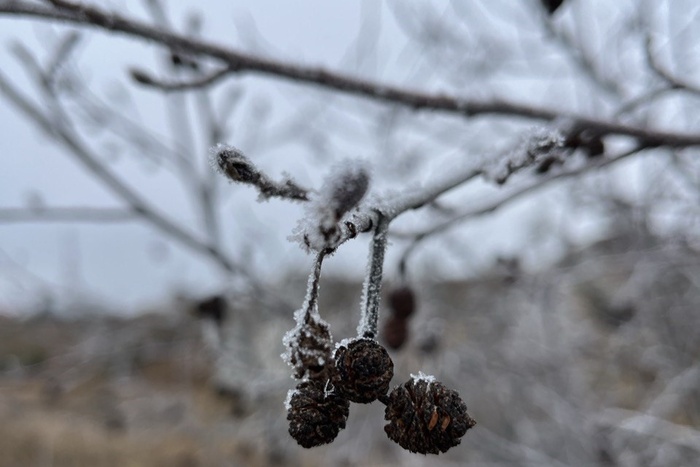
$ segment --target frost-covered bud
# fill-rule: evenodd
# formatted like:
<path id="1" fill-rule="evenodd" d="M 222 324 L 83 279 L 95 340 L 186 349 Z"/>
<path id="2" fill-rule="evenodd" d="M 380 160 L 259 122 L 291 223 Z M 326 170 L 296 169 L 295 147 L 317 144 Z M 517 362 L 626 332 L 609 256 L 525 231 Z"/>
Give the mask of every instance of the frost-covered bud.
<path id="1" fill-rule="evenodd" d="M 395 289 L 390 293 L 389 302 L 393 315 L 399 318 L 407 318 L 415 312 L 416 306 L 416 301 L 414 292 L 408 285 L 404 285 Z"/>
<path id="2" fill-rule="evenodd" d="M 421 374 L 394 389 L 388 396 L 385 418 L 389 423 L 383 427 L 388 437 L 409 451 L 424 454 L 430 453 L 435 454 L 443 453 L 460 443 L 465 433 L 477 423 L 467 414 L 467 407 L 456 392 L 447 388 L 431 376 L 426 376 Z"/>
<path id="3" fill-rule="evenodd" d="M 347 223 L 340 222 L 347 213 L 358 206 L 368 190 L 370 179 L 369 173 L 364 162 L 355 160 L 346 160 L 333 166 L 319 191 L 312 194 L 305 208 L 305 216 L 300 220 L 291 238 L 299 242 L 304 249 L 320 252 L 327 249 L 334 249 L 343 238 L 343 227 L 347 228 L 347 235 L 354 236 L 359 231 L 366 231 L 369 227 L 366 222 L 359 223 L 359 230 L 353 221 L 350 228 Z"/>
<path id="4" fill-rule="evenodd" d="M 332 173 L 321 191 L 326 195 L 326 199 L 335 218 L 335 222 L 339 221 L 345 214 L 358 205 L 366 193 L 369 186 L 370 177 L 368 172 L 363 165 L 345 163 L 336 173 Z"/>
<path id="5" fill-rule="evenodd" d="M 336 370 L 333 375 L 332 382 L 337 391 L 352 402 L 361 403 L 370 403 L 387 393 L 393 374 L 393 362 L 385 348 L 374 340 L 366 338 L 358 338 L 345 345 L 340 345 L 336 350 L 334 358 Z"/>
<path id="6" fill-rule="evenodd" d="M 251 184 L 257 183 L 261 176 L 260 172 L 250 160 L 239 150 L 231 146 L 221 144 L 213 148 L 213 163 L 219 171 L 232 181 Z"/>
<path id="7" fill-rule="evenodd" d="M 297 379 L 307 378 L 320 380 L 327 379 L 328 366 L 331 362 L 332 348 L 332 338 L 329 325 L 325 321 L 318 319 L 311 319 L 302 326 L 298 327 L 285 337 L 284 342 L 288 349 L 285 357 L 288 363 L 293 369 L 293 376 Z"/>
<path id="8" fill-rule="evenodd" d="M 394 350 L 400 349 L 404 345 L 408 338 L 409 334 L 408 320 L 395 316 L 392 316 L 384 322 L 381 335 L 383 342 L 385 342 L 388 347 Z"/>
<path id="9" fill-rule="evenodd" d="M 289 433 L 302 447 L 309 448 L 330 443 L 336 438 L 340 430 L 345 428 L 349 412 L 349 401 L 331 392 L 326 391 L 323 383 L 315 381 L 306 381 L 299 384 L 296 389 L 290 392 L 287 402 L 287 419 L 289 423 Z"/>

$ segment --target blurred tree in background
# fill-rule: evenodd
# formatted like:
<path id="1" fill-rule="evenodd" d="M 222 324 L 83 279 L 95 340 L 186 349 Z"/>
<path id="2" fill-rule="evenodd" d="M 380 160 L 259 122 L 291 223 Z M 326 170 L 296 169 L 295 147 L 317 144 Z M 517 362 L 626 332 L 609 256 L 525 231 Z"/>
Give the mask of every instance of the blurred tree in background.
<path id="1" fill-rule="evenodd" d="M 35 125 L 49 144 L 42 157 L 65 153 L 111 196 L 111 203 L 64 205 L 38 195 L 24 205 L 0 205 L 0 222 L 142 222 L 169 242 L 193 252 L 223 287 L 226 303 L 203 302 L 194 308 L 205 321 L 216 388 L 235 402 L 237 418 L 215 421 L 220 432 L 266 454 L 259 463 L 379 463 L 403 465 L 423 462 L 383 440 L 377 409 L 362 408 L 333 445 L 300 455 L 287 439 L 280 398 L 289 386 L 288 373 L 279 359 L 281 337 L 304 296 L 304 278 L 274 273 L 285 255 L 280 248 L 303 213 L 303 201 L 256 203 L 257 190 L 225 182 L 211 167 L 209 149 L 222 142 L 236 145 L 272 180 L 318 189 L 333 163 L 360 155 L 372 166 L 369 195 L 349 223 L 340 223 L 336 272 L 347 273 L 323 283 L 320 310 L 340 339 L 353 334 L 359 313 L 361 265 L 354 250 L 377 224 L 363 224 L 372 208 L 394 208 L 384 274 L 394 294 L 379 323 L 401 381 L 423 368 L 460 393 L 480 424 L 440 461 L 470 465 L 692 465 L 700 460 L 700 303 L 698 113 L 700 86 L 698 7 L 693 1 L 435 2 L 363 2 L 358 36 L 339 63 L 307 65 L 314 58 L 287 56 L 242 22 L 243 40 L 231 47 L 207 25 L 216 18 L 215 6 L 178 16 L 155 0 L 122 11 L 99 4 L 58 1 L 0 0 L 0 21 L 50 22 L 52 40 L 35 49 L 19 38 L 9 48 L 28 80 L 0 71 L 0 94 L 11 114 Z M 105 94 L 89 78 L 91 63 L 81 63 L 80 55 L 96 41 L 124 40 L 157 53 L 157 62 L 136 54 L 128 69 L 109 69 L 123 84 Z M 7 373 L 43 362 L 42 351 L 8 350 Z M 382 39 L 389 29 L 403 38 L 400 50 L 384 51 Z M 416 312 L 402 312 L 400 292 L 411 295 Z M 65 371 L 49 367 L 51 380 L 65 386 Z M 125 375 L 134 375 L 140 360 L 130 353 Z M 7 164 L 20 164 L 22 155 L 2 151 Z M 165 119 L 152 117 L 154 106 L 165 105 Z M 191 337 L 181 336 L 162 345 L 176 347 Z M 220 464 L 195 454 L 191 462 Z M 126 432 L 141 426 L 127 417 Z M 199 416 L 185 403 L 185 418 Z M 96 347 L 81 346 L 88 359 Z M 193 367 L 182 378 L 195 382 Z M 301 255 L 283 266 L 302 264 Z M 191 395 L 194 385 L 179 390 Z"/>

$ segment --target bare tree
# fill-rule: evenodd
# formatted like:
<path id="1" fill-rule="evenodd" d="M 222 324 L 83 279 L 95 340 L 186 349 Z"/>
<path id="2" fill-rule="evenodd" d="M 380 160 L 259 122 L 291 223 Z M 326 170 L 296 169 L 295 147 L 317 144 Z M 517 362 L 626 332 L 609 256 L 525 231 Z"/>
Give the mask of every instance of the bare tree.
<path id="1" fill-rule="evenodd" d="M 218 206 L 226 195 L 223 179 L 204 163 L 209 147 L 214 167 L 228 179 L 257 189 L 261 199 L 277 198 L 303 204 L 305 212 L 292 237 L 315 258 L 304 303 L 296 314 L 297 326 L 285 336 L 286 358 L 299 382 L 288 401 L 290 432 L 305 448 L 331 442 L 345 426 L 349 403 L 384 402 L 388 436 L 409 451 L 439 453 L 453 447 L 474 423 L 457 393 L 422 372 L 389 393 L 394 364 L 378 341 L 381 286 L 388 238 L 401 245 L 402 252 L 395 256 L 399 282 L 391 325 L 396 347 L 402 347 L 413 310 L 415 284 L 426 279 L 413 255 L 432 239 L 449 236 L 453 230 L 521 200 L 534 199 L 545 207 L 552 192 L 565 217 L 573 219 L 584 209 L 608 215 L 610 230 L 638 240 L 645 270 L 627 277 L 612 300 L 594 286 L 578 284 L 579 275 L 540 271 L 514 291 L 534 303 L 537 292 L 550 301 L 569 280 L 589 301 L 606 296 L 598 320 L 619 325 L 635 317 L 641 300 L 666 269 L 648 253 L 658 248 L 678 248 L 694 259 L 697 254 L 698 147 L 700 138 L 694 113 L 700 91 L 692 52 L 699 35 L 682 16 L 697 17 L 700 11 L 692 2 L 561 2 L 453 2 L 445 8 L 429 3 L 387 2 L 394 19 L 409 39 L 407 54 L 415 57 L 411 82 L 427 85 L 412 87 L 245 52 L 203 38 L 200 21 L 192 17 L 183 32 L 176 29 L 159 1 L 146 1 L 150 22 L 94 4 L 64 1 L 0 0 L 0 14 L 101 30 L 158 45 L 168 59 L 164 75 L 142 65 L 127 71 L 136 86 L 167 94 L 174 139 L 166 143 L 97 96 L 85 91 L 69 64 L 81 36 L 75 29 L 64 35 L 47 60 L 39 62 L 33 52 L 17 44 L 15 53 L 34 80 L 42 105 L 35 104 L 9 77 L 0 74 L 0 92 L 22 115 L 40 128 L 125 204 L 124 210 L 99 211 L 102 220 L 140 219 L 213 262 L 260 298 L 271 294 L 249 265 L 234 256 L 222 241 L 223 220 Z M 595 397 L 581 393 L 575 381 L 578 355 L 572 343 L 557 341 L 557 333 L 574 325 L 571 316 L 552 320 L 534 305 L 515 322 L 514 334 L 494 333 L 494 345 L 485 344 L 497 360 L 511 363 L 530 350 L 531 323 L 543 323 L 551 349 L 562 351 L 571 379 L 557 377 L 562 361 L 542 356 L 542 380 L 517 410 L 523 419 L 532 420 L 540 409 L 567 430 L 529 443 L 509 434 L 481 431 L 486 452 L 524 456 L 523 465 L 587 462 L 621 466 L 651 460 L 657 464 L 698 458 L 697 412 L 684 427 L 664 418 L 663 401 L 649 403 L 649 413 L 634 414 L 617 408 L 590 415 Z M 376 162 L 372 171 L 357 161 L 323 160 L 332 168 L 319 189 L 303 186 L 293 175 L 277 178 L 255 163 L 256 135 L 247 147 L 231 139 L 227 123 L 241 95 L 233 87 L 216 106 L 212 99 L 214 89 L 243 75 L 266 77 L 306 88 L 320 103 L 331 94 L 330 121 L 348 123 L 348 114 L 359 115 L 358 132 L 371 136 Z M 87 124 L 105 124 L 124 143 L 170 168 L 181 182 L 200 217 L 196 231 L 170 217 L 112 171 L 88 140 Z M 372 236 L 357 337 L 334 346 L 329 327 L 317 311 L 322 260 L 364 232 Z M 681 325 L 690 319 L 684 300 L 668 304 L 678 315 L 663 333 L 651 310 L 637 312 L 654 332 L 652 342 L 674 349 L 672 375 L 658 376 L 671 387 L 697 370 L 687 358 L 696 334 Z M 91 206 L 0 211 L 2 221 L 96 218 Z M 284 139 L 306 140 L 310 147 L 328 144 L 326 133 L 343 134 L 342 124 L 318 130 L 297 121 L 265 137 L 277 143 Z M 669 457 L 644 451 L 637 457 L 623 446 L 628 438 L 600 435 L 607 430 L 624 430 L 661 437 Z M 631 193 L 630 170 L 614 171 L 626 161 L 639 161 L 642 197 Z M 193 102 L 207 148 L 197 147 L 188 115 Z M 680 266 L 675 256 L 672 269 L 690 284 L 697 274 Z M 475 203 L 469 189 L 486 185 L 489 196 Z M 411 211 L 417 211 L 413 226 L 395 227 Z M 521 267 L 516 260 L 502 262 L 517 277 Z M 572 257 L 567 269 L 579 271 L 581 261 Z M 358 40 L 357 51 L 371 54 L 371 47 Z M 489 366 L 473 361 L 482 378 Z M 400 179 L 400 188 L 391 189 L 392 178 Z M 685 295 L 695 294 L 697 287 L 686 286 Z M 479 350 L 462 343 L 465 354 Z M 439 168 L 426 177 L 428 165 Z M 622 361 L 623 351 L 611 344 Z M 507 389 L 519 386 L 517 376 Z M 542 397 L 554 402 L 542 407 Z"/>

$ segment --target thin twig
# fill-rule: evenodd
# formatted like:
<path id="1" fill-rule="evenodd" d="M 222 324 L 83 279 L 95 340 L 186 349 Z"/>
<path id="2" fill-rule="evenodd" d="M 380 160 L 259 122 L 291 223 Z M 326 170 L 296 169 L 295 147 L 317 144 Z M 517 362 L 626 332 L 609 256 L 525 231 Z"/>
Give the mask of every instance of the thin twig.
<path id="1" fill-rule="evenodd" d="M 412 242 L 405 250 L 400 260 L 399 269 L 405 269 L 409 258 L 422 242 L 434 236 L 445 232 L 455 226 L 493 212 L 531 192 L 538 190 L 558 180 L 575 177 L 587 172 L 605 167 L 625 159 L 641 151 L 644 148 L 636 147 L 616 156 L 605 159 L 590 159 L 589 163 L 579 168 L 547 176 L 527 185 L 481 207 L 469 209 L 449 219 L 420 232 L 405 234 L 392 232 L 391 236 L 397 238 L 411 238 Z"/>
<path id="2" fill-rule="evenodd" d="M 204 88 L 210 86 L 223 78 L 232 71 L 227 67 L 190 80 L 174 81 L 169 81 L 161 80 L 150 75 L 146 71 L 138 69 L 132 69 L 130 72 L 135 81 L 141 84 L 152 87 L 167 92 L 179 91 Z"/>
<path id="3" fill-rule="evenodd" d="M 378 326 L 381 285 L 382 281 L 384 257 L 387 245 L 387 235 L 390 219 L 381 213 L 377 213 L 376 224 L 370 248 L 368 273 L 366 275 L 363 287 L 363 303 L 361 313 L 361 319 L 357 331 L 358 337 L 376 339 Z"/>
<path id="4" fill-rule="evenodd" d="M 672 89 L 684 90 L 693 94 L 700 95 L 700 86 L 695 85 L 684 81 L 674 76 L 674 75 L 663 68 L 656 58 L 652 50 L 652 41 L 650 37 L 647 37 L 645 43 L 645 57 L 650 69 L 660 78 L 669 84 Z"/>
<path id="5" fill-rule="evenodd" d="M 229 272 L 242 272 L 240 268 L 221 251 L 210 245 L 201 241 L 158 212 L 130 188 L 105 167 L 93 153 L 82 143 L 74 132 L 70 132 L 65 124 L 57 125 L 9 83 L 0 72 L 0 93 L 4 94 L 10 101 L 38 127 L 60 143 L 88 170 L 109 189 L 123 200 L 137 213 L 159 230 L 190 248 L 212 258 L 224 269 Z"/>

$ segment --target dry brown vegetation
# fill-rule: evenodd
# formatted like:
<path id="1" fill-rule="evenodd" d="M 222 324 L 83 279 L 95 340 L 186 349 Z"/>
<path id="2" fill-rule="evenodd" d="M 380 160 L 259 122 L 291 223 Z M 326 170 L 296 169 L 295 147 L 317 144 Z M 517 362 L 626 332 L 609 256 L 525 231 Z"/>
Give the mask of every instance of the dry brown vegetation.
<path id="1" fill-rule="evenodd" d="M 334 445 L 304 451 L 288 437 L 282 400 L 292 383 L 280 358 L 280 330 L 291 326 L 291 315 L 252 320 L 253 311 L 233 307 L 222 331 L 222 344 L 215 348 L 202 338 L 202 323 L 183 310 L 128 319 L 86 317 L 63 320 L 47 315 L 23 321 L 2 318 L 0 330 L 0 466 L 92 466 L 349 465 L 478 465 L 488 459 L 520 465 L 562 465 L 569 459 L 585 459 L 588 465 L 691 465 L 699 459 L 700 398 L 697 367 L 699 327 L 692 311 L 699 288 L 689 280 L 697 273 L 698 255 L 677 245 L 630 237 L 601 243 L 540 274 L 492 274 L 478 281 L 423 284 L 418 287 L 419 310 L 411 322 L 412 335 L 406 347 L 392 353 L 396 366 L 393 386 L 406 380 L 415 369 L 426 369 L 460 391 L 479 424 L 453 451 L 438 457 L 415 456 L 398 448 L 382 433 L 382 408 L 376 404 L 357 406 Z M 354 332 L 359 284 L 326 279 L 321 296 L 321 310 L 333 325 L 338 340 Z M 231 339 L 242 330 L 248 337 L 245 352 Z M 634 293 L 622 294 L 631 286 Z"/>

